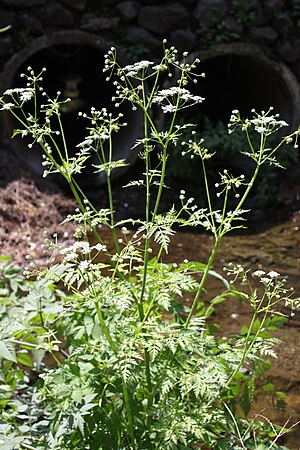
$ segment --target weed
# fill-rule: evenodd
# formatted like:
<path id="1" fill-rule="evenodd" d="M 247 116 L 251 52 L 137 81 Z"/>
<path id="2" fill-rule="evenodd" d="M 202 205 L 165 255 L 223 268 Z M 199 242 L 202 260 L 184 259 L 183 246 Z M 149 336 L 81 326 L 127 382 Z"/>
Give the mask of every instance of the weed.
<path id="1" fill-rule="evenodd" d="M 230 134 L 240 128 L 245 134 L 250 149 L 243 152 L 254 164 L 250 179 L 223 170 L 216 185 L 216 198 L 222 201 L 222 207 L 215 211 L 206 164 L 214 157 L 194 131 L 180 144 L 181 134 L 193 125 L 177 123 L 177 112 L 202 102 L 204 98 L 192 94 L 187 86 L 198 81 L 195 69 L 199 61 L 187 62 L 187 53 L 180 61 L 175 47 L 168 48 L 165 41 L 163 56 L 159 64 L 145 60 L 123 67 L 119 66 L 114 47 L 105 56 L 105 71 L 109 79 L 114 76 L 115 95 L 113 99 L 116 107 L 125 102 L 144 113 L 144 136 L 135 144 L 145 165 L 144 175 L 126 186 L 140 186 L 145 195 L 145 219 L 127 219 L 116 223 L 111 172 L 126 162 L 113 160 L 112 135 L 125 125 L 121 113 L 115 117 L 104 109 L 81 115 L 87 120 L 87 136 L 77 147 L 77 153 L 70 157 L 62 126 L 60 93 L 55 99 L 48 98 L 41 85 L 43 71 L 37 75 L 30 67 L 25 75 L 27 88 L 8 89 L 1 100 L 1 109 L 10 111 L 21 125 L 13 134 L 31 138 L 30 149 L 36 142 L 43 151 L 45 175 L 59 172 L 68 183 L 78 203 L 78 209 L 65 219 L 79 223 L 74 244 L 65 247 L 55 240 L 49 243 L 55 257 L 46 269 L 34 269 L 35 282 L 17 279 L 7 260 L 2 265 L 2 279 L 1 368 L 5 385 L 0 439 L 4 448 L 51 449 L 187 449 L 203 442 L 213 449 L 284 449 L 277 441 L 288 428 L 279 427 L 250 414 L 256 375 L 263 372 L 279 341 L 271 335 L 282 320 L 282 303 L 292 315 L 300 303 L 281 275 L 273 271 L 247 271 L 230 263 L 222 275 L 214 271 L 213 266 L 223 236 L 234 229 L 243 227 L 245 214 L 244 205 L 263 165 L 279 166 L 275 155 L 283 144 L 296 144 L 299 130 L 284 137 L 274 146 L 269 146 L 269 137 L 288 125 L 270 110 L 243 120 L 238 111 L 233 111 L 229 125 Z M 202 172 L 207 205 L 201 208 L 181 190 L 178 207 L 160 214 L 159 207 L 164 192 L 170 144 L 182 146 L 182 150 Z M 180 263 L 165 263 L 165 255 L 175 232 L 174 225 L 188 228 L 198 226 L 212 234 L 213 244 L 207 263 L 184 260 Z M 206 320 L 221 301 L 230 301 L 235 297 L 249 305 L 253 311 L 251 321 L 242 328 L 240 335 L 218 339 Z M 97 155 L 99 162 L 93 170 L 106 173 L 110 208 L 99 211 L 81 189 L 75 176 L 83 171 L 91 155 Z M 208 277 L 215 277 L 224 284 L 218 296 L 204 302 L 202 297 Z M 153 120 L 152 110 L 158 107 L 171 118 L 167 130 L 159 130 Z M 109 251 L 103 241 L 101 231 L 104 226 L 111 231 L 116 249 Z M 173 86 L 160 88 L 165 76 L 173 79 Z M 251 140 L 251 128 L 260 136 L 258 146 Z M 150 155 L 158 153 L 158 164 L 152 168 Z M 188 294 L 194 297 L 187 307 L 183 301 Z M 32 113 L 26 112 L 27 102 L 33 102 Z M 44 103 L 40 104 L 37 92 L 43 92 Z M 235 201 L 233 209 L 227 208 L 231 197 Z M 24 364 L 31 369 L 25 377 Z"/>

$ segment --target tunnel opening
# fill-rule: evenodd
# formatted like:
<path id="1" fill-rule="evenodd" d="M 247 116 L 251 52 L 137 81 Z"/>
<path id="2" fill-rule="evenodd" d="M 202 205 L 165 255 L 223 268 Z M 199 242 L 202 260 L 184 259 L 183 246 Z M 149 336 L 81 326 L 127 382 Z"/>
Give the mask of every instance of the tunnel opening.
<path id="1" fill-rule="evenodd" d="M 240 111 L 242 117 L 250 117 L 253 107 L 258 113 L 263 110 L 267 111 L 270 106 L 274 107 L 274 112 L 279 113 L 281 117 L 289 122 L 293 120 L 291 108 L 291 101 L 287 87 L 279 73 L 274 70 L 264 62 L 252 56 L 238 55 L 231 54 L 214 57 L 201 63 L 201 69 L 205 74 L 205 78 L 200 82 L 198 87 L 205 99 L 198 112 L 203 116 L 209 117 L 212 122 L 220 121 L 228 123 L 232 110 L 237 109 Z"/>
<path id="2" fill-rule="evenodd" d="M 282 136 L 298 128 L 300 121 L 300 95 L 299 84 L 293 73 L 282 63 L 268 58 L 256 47 L 247 44 L 229 44 L 215 47 L 206 52 L 196 52 L 190 55 L 190 62 L 198 57 L 201 61 L 197 67 L 197 74 L 205 73 L 205 78 L 198 78 L 198 84 L 189 83 L 189 87 L 192 93 L 205 98 L 205 102 L 184 110 L 181 118 L 182 122 L 195 124 L 199 137 L 204 138 L 204 145 L 210 150 L 217 153 L 207 163 L 209 176 L 212 188 L 219 180 L 219 173 L 227 169 L 235 176 L 243 174 L 247 177 L 251 176 L 254 166 L 254 162 L 239 152 L 250 150 L 244 133 L 235 132 L 229 136 L 227 127 L 232 111 L 238 108 L 243 118 L 253 116 L 252 108 L 259 113 L 263 110 L 268 111 L 271 105 L 274 109 L 273 114 L 279 113 L 281 119 L 288 123 L 290 127 L 284 127 L 269 144 L 277 144 Z M 192 165 L 187 154 L 185 161 L 180 152 L 175 148 L 169 171 L 170 176 L 175 178 L 179 183 L 189 183 L 192 179 L 191 195 L 195 194 L 196 186 L 204 185 L 201 179 L 201 168 L 194 161 Z M 275 169 L 264 168 L 265 176 L 261 178 L 252 196 L 253 204 L 259 204 L 261 208 L 268 203 L 276 191 L 278 179 L 283 174 Z M 287 167 L 294 167 L 296 150 L 289 146 L 279 156 Z M 253 135 L 254 142 L 259 145 L 260 137 L 256 131 Z"/>
<path id="3" fill-rule="evenodd" d="M 274 113 L 280 113 L 280 118 L 288 122 L 292 130 L 298 127 L 300 119 L 300 92 L 299 83 L 295 76 L 283 62 L 273 60 L 265 56 L 259 48 L 248 44 L 228 44 L 215 47 L 206 52 L 195 52 L 190 55 L 188 62 L 192 62 L 199 57 L 200 62 L 194 72 L 198 75 L 205 73 L 204 77 L 198 78 L 197 85 L 190 82 L 188 87 L 191 92 L 205 98 L 203 102 L 185 110 L 184 119 L 203 127 L 204 119 L 208 118 L 212 123 L 222 122 L 228 124 L 233 109 L 238 109 L 244 118 L 252 115 L 251 110 L 255 108 L 256 112 L 267 111 L 271 105 L 274 109 Z"/>
<path id="4" fill-rule="evenodd" d="M 298 80 L 284 63 L 269 58 L 257 47 L 247 44 L 224 44 L 211 49 L 206 52 L 196 52 L 190 55 L 191 61 L 197 57 L 201 60 L 197 70 L 197 74 L 204 73 L 205 77 L 200 79 L 197 84 L 191 87 L 192 92 L 205 98 L 204 102 L 191 110 L 191 117 L 195 115 L 199 118 L 207 117 L 213 122 L 221 121 L 228 123 L 233 109 L 238 109 L 243 117 L 249 117 L 253 108 L 258 112 L 267 111 L 271 105 L 274 109 L 274 113 L 279 113 L 281 118 L 289 124 L 292 130 L 299 125 L 300 115 L 300 92 Z"/>
<path id="5" fill-rule="evenodd" d="M 78 150 L 77 145 L 87 137 L 90 124 L 87 120 L 77 114 L 80 112 L 89 114 L 92 106 L 98 111 L 105 107 L 115 118 L 120 112 L 124 115 L 120 122 L 127 122 L 127 127 L 121 127 L 120 132 L 113 134 L 113 161 L 124 159 L 129 167 L 135 160 L 138 155 L 131 149 L 135 141 L 140 135 L 142 130 L 142 119 L 140 113 L 132 110 L 130 106 L 124 102 L 119 108 L 115 108 L 111 98 L 116 94 L 112 81 L 106 81 L 107 74 L 103 73 L 104 61 L 104 55 L 112 45 L 90 34 L 78 32 L 63 32 L 43 37 L 34 42 L 31 46 L 11 59 L 2 73 L 2 93 L 6 88 L 22 87 L 24 78 L 20 78 L 20 74 L 26 73 L 28 67 L 32 67 L 35 73 L 39 73 L 45 66 L 46 70 L 42 86 L 50 98 L 55 98 L 59 90 L 63 99 L 71 98 L 70 102 L 64 104 L 61 109 L 61 119 L 68 151 L 72 158 Z M 28 167 L 42 177 L 43 171 L 41 151 L 36 143 L 32 150 L 27 150 L 25 141 L 15 137 L 11 144 Z M 95 153 L 86 163 L 86 167 L 81 174 L 77 177 L 83 187 L 92 190 L 105 183 L 106 177 L 104 171 L 96 174 L 94 166 L 100 163 L 99 159 Z M 14 128 L 19 127 L 16 120 L 6 112 L 4 121 L 6 137 L 10 137 Z M 120 176 L 128 167 L 122 167 L 111 172 L 112 178 Z M 119 57 L 121 63 L 125 63 L 125 59 L 122 53 Z M 60 177 L 55 177 L 55 182 L 60 184 Z M 62 138 L 60 144 L 62 149 Z"/>

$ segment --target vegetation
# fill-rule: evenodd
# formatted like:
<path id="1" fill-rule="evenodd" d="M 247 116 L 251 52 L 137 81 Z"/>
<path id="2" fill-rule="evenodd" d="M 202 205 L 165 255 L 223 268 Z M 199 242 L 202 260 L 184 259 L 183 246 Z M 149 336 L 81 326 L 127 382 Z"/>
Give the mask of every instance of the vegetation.
<path id="1" fill-rule="evenodd" d="M 247 137 L 242 129 L 237 129 L 233 135 L 228 133 L 228 126 L 220 120 L 214 123 L 206 116 L 202 117 L 199 113 L 199 117 L 193 117 L 197 127 L 197 138 L 204 137 L 206 147 L 210 149 L 211 152 L 215 152 L 215 157 L 208 161 L 206 166 L 207 175 L 212 185 L 211 190 L 214 189 L 214 183 L 217 183 L 220 171 L 225 168 L 229 169 L 232 173 L 250 176 L 254 167 L 254 162 L 242 153 L 248 149 Z M 282 168 L 287 169 L 292 167 L 298 160 L 298 148 L 290 147 L 283 145 L 276 151 L 277 166 L 273 165 L 269 165 L 262 171 L 258 174 L 255 185 L 248 197 L 247 205 L 251 202 L 251 207 L 257 209 L 264 210 L 268 205 L 276 203 L 277 194 L 282 173 Z M 193 195 L 197 196 L 197 201 L 202 204 L 206 202 L 206 195 L 202 188 L 204 180 L 203 175 L 199 173 L 198 165 L 192 165 L 190 159 L 190 153 L 182 154 L 182 149 L 176 145 L 171 149 L 170 162 L 167 171 L 167 178 L 170 184 L 184 184 L 187 186 L 192 184 Z M 249 128 L 249 136 L 254 147 L 258 148 L 260 144 L 260 137 L 256 130 Z M 277 135 L 272 135 L 269 139 L 269 145 L 276 146 Z M 183 132 L 184 138 L 188 139 L 189 129 Z M 180 118 L 180 123 L 184 123 L 184 119 Z M 193 180 L 197 180 L 196 184 Z"/>
<path id="2" fill-rule="evenodd" d="M 88 122 L 86 139 L 78 145 L 75 155 L 68 147 L 62 127 L 60 98 L 50 99 L 41 86 L 43 71 L 37 75 L 30 67 L 25 75 L 27 87 L 7 90 L 1 100 L 1 109 L 10 111 L 21 126 L 13 133 L 30 139 L 29 148 L 38 143 L 43 154 L 46 175 L 59 172 L 68 183 L 78 203 L 78 209 L 66 219 L 78 222 L 73 245 L 65 247 L 55 237 L 47 242 L 54 254 L 48 267 L 26 269 L 27 279 L 6 257 L 1 260 L 1 299 L 0 348 L 2 385 L 0 389 L 0 440 L 2 449 L 119 449 L 190 449 L 201 443 L 215 450 L 283 450 L 278 438 L 289 429 L 276 426 L 251 413 L 256 378 L 265 370 L 278 342 L 271 334 L 284 321 L 283 306 L 290 315 L 300 303 L 281 275 L 273 271 L 254 270 L 249 272 L 231 263 L 224 270 L 224 274 L 216 273 L 213 266 L 222 237 L 233 229 L 244 227 L 244 204 L 263 165 L 278 165 L 275 154 L 283 144 L 296 144 L 299 130 L 285 137 L 274 147 L 269 147 L 269 137 L 287 125 L 270 111 L 259 113 L 253 111 L 253 118 L 242 119 L 238 111 L 233 111 L 229 125 L 229 134 L 241 129 L 245 134 L 250 149 L 244 154 L 253 161 L 253 171 L 248 177 L 223 170 L 217 183 L 216 200 L 222 199 L 222 207 L 216 211 L 205 164 L 215 156 L 204 145 L 191 124 L 177 124 L 178 112 L 203 101 L 202 97 L 191 95 L 187 84 L 199 81 L 194 74 L 198 60 L 188 64 L 186 52 L 180 60 L 175 47 L 168 48 L 164 42 L 164 52 L 159 64 L 145 60 L 123 67 L 118 64 L 114 47 L 105 55 L 105 70 L 109 79 L 113 76 L 116 92 L 113 100 L 116 106 L 128 101 L 134 109 L 141 109 L 144 115 L 144 136 L 135 143 L 145 167 L 143 178 L 130 182 L 126 187 L 139 186 L 145 192 L 145 219 L 128 219 L 116 223 L 111 172 L 127 162 L 113 160 L 112 135 L 125 125 L 120 114 L 115 116 L 104 109 L 83 116 Z M 180 146 L 202 173 L 207 205 L 201 208 L 181 190 L 178 211 L 174 207 L 162 214 L 158 210 L 164 192 L 170 144 Z M 175 232 L 174 227 L 202 227 L 214 237 L 209 259 L 205 262 L 184 260 L 180 263 L 165 263 L 165 256 Z M 231 301 L 234 296 L 251 307 L 253 320 L 243 326 L 240 335 L 218 338 L 208 319 L 220 302 Z M 95 154 L 99 161 L 93 168 L 106 174 L 110 208 L 97 210 L 82 190 L 76 178 Z M 224 287 L 218 295 L 204 302 L 203 296 L 209 276 L 221 280 Z M 158 107 L 171 118 L 168 130 L 159 130 L 153 121 L 152 109 Z M 111 231 L 115 246 L 110 252 L 101 238 L 103 226 Z M 173 79 L 173 86 L 166 89 L 160 87 L 165 75 Z M 252 128 L 259 135 L 259 144 L 255 147 L 249 132 Z M 158 166 L 152 167 L 151 156 L 155 151 L 158 155 Z M 181 134 L 191 129 L 190 137 L 181 142 Z M 187 295 L 193 297 L 188 306 L 185 301 Z M 232 196 L 234 208 L 227 208 Z"/>

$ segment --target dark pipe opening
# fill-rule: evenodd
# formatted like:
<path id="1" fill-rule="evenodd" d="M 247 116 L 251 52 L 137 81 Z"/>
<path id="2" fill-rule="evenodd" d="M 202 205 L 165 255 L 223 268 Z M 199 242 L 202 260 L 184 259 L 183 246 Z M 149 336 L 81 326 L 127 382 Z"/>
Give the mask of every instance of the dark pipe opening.
<path id="1" fill-rule="evenodd" d="M 297 129 L 300 123 L 300 94 L 299 83 L 291 71 L 281 62 L 272 60 L 264 55 L 258 48 L 247 44 L 229 44 L 215 47 L 205 53 L 198 52 L 190 55 L 190 62 L 198 57 L 201 61 L 197 67 L 197 74 L 205 73 L 205 78 L 198 78 L 198 84 L 189 83 L 189 87 L 194 94 L 205 98 L 205 102 L 183 111 L 183 122 L 195 124 L 200 137 L 204 137 L 204 145 L 216 155 L 207 162 L 210 186 L 214 189 L 215 182 L 219 182 L 219 173 L 226 169 L 236 176 L 243 174 L 248 178 L 253 172 L 254 161 L 239 152 L 249 150 L 247 140 L 242 132 L 228 135 L 227 125 L 233 109 L 238 109 L 244 118 L 254 116 L 250 111 L 254 108 L 259 114 L 262 110 L 267 111 L 271 105 L 274 109 L 273 113 L 279 113 L 281 119 L 285 120 L 290 126 L 282 128 L 282 135 L 274 139 L 273 144 L 277 143 L 282 136 Z M 182 159 L 181 152 L 176 151 L 171 160 L 170 171 L 177 183 L 190 183 L 191 196 L 203 185 L 201 181 L 201 167 L 197 163 L 191 164 L 189 158 Z M 255 199 L 253 203 L 261 207 L 270 200 L 278 182 L 279 173 L 273 168 L 265 167 L 251 196 Z M 282 154 L 292 170 L 295 164 L 292 158 L 288 161 L 289 153 L 283 150 Z M 259 146 L 260 138 L 256 131 L 253 136 L 255 144 Z M 249 199 L 247 207 L 253 200 Z"/>
<path id="2" fill-rule="evenodd" d="M 219 56 L 206 60 L 201 63 L 201 69 L 205 74 L 205 78 L 199 82 L 199 88 L 206 99 L 199 108 L 202 114 L 209 117 L 213 122 L 219 120 L 227 123 L 233 109 L 238 109 L 243 117 L 251 116 L 251 109 L 254 108 L 259 112 L 263 110 L 268 110 L 270 106 L 274 106 L 274 111 L 280 113 L 283 119 L 290 121 L 291 117 L 290 100 L 287 89 L 281 76 L 264 62 L 252 56 L 239 55 L 229 54 L 230 55 Z"/>
<path id="3" fill-rule="evenodd" d="M 281 119 L 285 120 L 290 125 L 282 130 L 282 135 L 291 132 L 299 126 L 300 120 L 300 90 L 298 81 L 291 71 L 282 63 L 269 59 L 256 47 L 246 44 L 229 44 L 216 47 L 203 54 L 195 53 L 191 56 L 191 60 L 198 56 L 201 61 L 197 68 L 198 74 L 205 72 L 205 77 L 198 79 L 197 85 L 191 85 L 192 92 L 205 98 L 203 103 L 194 107 L 186 112 L 185 119 L 199 126 L 199 132 L 203 130 L 206 118 L 213 124 L 220 122 L 228 125 L 232 110 L 238 109 L 244 118 L 253 116 L 252 111 L 253 107 L 259 114 L 262 110 L 267 111 L 271 105 L 274 109 L 272 113 L 279 113 Z"/>
<path id="4" fill-rule="evenodd" d="M 282 63 L 266 57 L 257 47 L 246 44 L 229 44 L 216 47 L 205 53 L 194 53 L 191 58 L 199 57 L 201 61 L 198 67 L 198 73 L 205 72 L 205 78 L 200 80 L 192 90 L 205 97 L 205 101 L 197 108 L 197 113 L 208 116 L 212 121 L 221 121 L 228 123 L 232 110 L 239 109 L 243 117 L 251 115 L 251 109 L 255 108 L 258 112 L 262 110 L 268 110 L 270 106 L 274 106 L 274 112 L 279 113 L 282 119 L 287 121 L 293 128 L 298 126 L 300 115 L 299 101 L 300 97 L 299 83 L 291 71 Z"/>
<path id="5" fill-rule="evenodd" d="M 141 132 L 142 122 L 140 113 L 131 110 L 130 105 L 123 103 L 120 108 L 115 108 L 111 98 L 115 92 L 112 82 L 106 82 L 107 74 L 103 72 L 105 52 L 110 48 L 110 44 L 100 41 L 98 37 L 80 32 L 64 32 L 37 40 L 29 49 L 14 57 L 14 61 L 9 63 L 5 71 L 4 88 L 21 86 L 24 78 L 20 78 L 20 74 L 25 72 L 30 65 L 37 74 L 45 66 L 47 70 L 44 75 L 43 88 L 51 98 L 55 98 L 58 90 L 62 93 L 62 98 L 71 98 L 70 102 L 64 105 L 62 111 L 62 121 L 69 153 L 72 157 L 78 150 L 77 146 L 88 134 L 86 127 L 90 126 L 89 121 L 78 116 L 78 112 L 89 113 L 92 106 L 97 110 L 105 108 L 115 116 L 121 112 L 124 116 L 121 122 L 126 122 L 127 126 L 122 128 L 113 136 L 113 160 L 125 159 L 128 164 L 133 163 L 136 158 L 136 153 L 130 149 Z M 41 176 L 43 172 L 41 152 L 37 145 L 31 151 L 27 149 L 24 141 L 15 138 L 12 143 L 20 156 L 31 169 Z M 105 182 L 105 176 L 104 172 L 95 175 L 93 165 L 101 162 L 94 156 L 86 162 L 86 169 L 78 177 L 81 183 L 88 189 L 93 189 Z M 5 128 L 9 136 L 13 128 L 18 126 L 17 122 L 6 113 Z M 112 177 L 116 177 L 124 172 L 125 168 L 112 170 Z M 59 176 L 55 182 L 60 182 Z M 44 104 L 44 97 L 40 99 Z"/>

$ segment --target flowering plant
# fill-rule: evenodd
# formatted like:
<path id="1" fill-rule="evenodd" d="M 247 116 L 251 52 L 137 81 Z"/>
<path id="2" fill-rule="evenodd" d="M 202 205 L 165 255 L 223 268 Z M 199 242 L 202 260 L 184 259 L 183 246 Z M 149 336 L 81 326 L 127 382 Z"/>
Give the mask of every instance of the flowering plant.
<path id="1" fill-rule="evenodd" d="M 192 124 L 175 124 L 179 110 L 204 101 L 203 97 L 191 95 L 187 87 L 189 82 L 197 82 L 196 67 L 200 61 L 189 63 L 187 53 L 180 62 L 176 49 L 165 44 L 161 62 L 142 61 L 123 68 L 118 64 L 115 48 L 107 52 L 104 71 L 115 78 L 115 106 L 128 101 L 134 109 L 141 109 L 144 116 L 144 136 L 135 143 L 145 167 L 143 178 L 130 182 L 126 187 L 139 186 L 145 192 L 145 218 L 116 221 L 111 172 L 126 162 L 113 160 L 112 135 L 125 125 L 120 114 L 115 117 L 104 109 L 83 115 L 90 123 L 86 138 L 77 147 L 76 153 L 70 154 L 62 126 L 60 93 L 53 101 L 41 88 L 42 72 L 37 75 L 29 68 L 26 88 L 7 90 L 0 101 L 1 109 L 10 110 L 21 126 L 14 134 L 32 138 L 29 147 L 38 142 L 43 153 L 45 174 L 59 172 L 68 183 L 78 203 L 78 209 L 65 219 L 78 222 L 74 244 L 66 247 L 55 240 L 48 243 L 54 256 L 46 269 L 34 269 L 36 279 L 21 298 L 19 285 L 14 289 L 6 282 L 7 260 L 2 269 L 5 292 L 3 303 L 6 312 L 0 326 L 1 337 L 2 377 L 8 387 L 0 432 L 3 445 L 11 448 L 18 443 L 25 448 L 52 449 L 188 449 L 197 444 L 205 444 L 211 449 L 285 449 L 277 442 L 286 429 L 265 423 L 255 416 L 249 418 L 256 373 L 264 367 L 266 358 L 275 355 L 274 347 L 279 342 L 270 335 L 282 314 L 279 304 L 284 303 L 293 312 L 300 303 L 284 285 L 285 281 L 275 272 L 254 272 L 262 289 L 253 286 L 248 273 L 241 266 L 228 265 L 225 276 L 215 272 L 213 266 L 223 235 L 242 226 L 246 211 L 242 208 L 263 164 L 276 164 L 276 152 L 283 143 L 295 142 L 299 131 L 289 134 L 273 149 L 266 147 L 268 136 L 287 124 L 268 112 L 244 121 L 235 110 L 230 120 L 229 131 L 241 126 L 249 141 L 249 155 L 256 163 L 250 179 L 223 171 L 217 185 L 218 197 L 224 201 L 221 209 L 214 211 L 205 162 L 214 156 L 192 130 L 190 140 L 182 142 L 183 150 L 198 164 L 204 175 L 207 206 L 199 209 L 194 198 L 187 198 L 183 189 L 180 194 L 180 208 L 160 213 L 160 205 L 164 190 L 170 143 L 178 145 L 182 132 Z M 212 234 L 214 243 L 207 263 L 190 261 L 168 262 L 167 256 L 176 225 L 185 228 L 200 226 Z M 252 307 L 253 317 L 242 335 L 219 338 L 213 334 L 209 319 L 217 304 L 235 297 Z M 107 180 L 109 208 L 98 210 L 82 190 L 75 176 L 83 171 L 89 158 L 96 154 L 99 160 L 94 170 L 104 172 Z M 38 377 L 34 384 L 34 377 L 9 378 L 11 367 L 19 368 L 20 354 Z M 205 303 L 202 298 L 209 276 L 221 280 L 223 287 L 218 294 Z M 163 113 L 171 116 L 169 129 L 162 131 L 157 128 L 151 110 L 159 106 Z M 259 148 L 254 148 L 248 132 L 250 126 L 261 136 Z M 103 230 L 112 232 L 114 248 L 111 252 L 104 243 Z M 166 89 L 159 88 L 164 74 L 174 81 L 174 86 Z M 155 151 L 159 156 L 159 164 L 152 169 L 151 155 Z M 38 106 L 37 93 L 42 91 L 46 103 Z M 23 106 L 32 100 L 34 107 L 30 114 Z M 235 208 L 228 210 L 228 201 L 233 195 Z M 22 312 L 24 307 L 31 311 L 24 319 Z M 244 283 L 240 290 L 235 285 L 239 279 Z M 26 383 L 26 395 L 21 394 Z M 46 353 L 51 363 L 43 358 Z"/>

